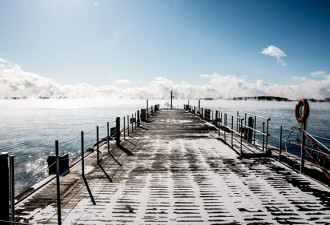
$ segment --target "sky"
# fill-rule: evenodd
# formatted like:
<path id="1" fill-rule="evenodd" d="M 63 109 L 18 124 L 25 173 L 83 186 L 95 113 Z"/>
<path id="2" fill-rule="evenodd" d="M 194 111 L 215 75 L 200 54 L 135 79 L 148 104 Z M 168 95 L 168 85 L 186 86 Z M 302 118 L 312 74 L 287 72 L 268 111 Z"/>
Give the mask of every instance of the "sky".
<path id="1" fill-rule="evenodd" d="M 86 97 L 109 96 L 140 98 L 161 98 L 167 96 L 171 89 L 177 97 L 188 98 L 220 97 L 227 98 L 245 96 L 275 95 L 292 99 L 307 98 L 325 98 L 330 96 L 330 0 L 227 0 L 95 0 L 0 0 L 0 97 L 43 97 Z"/>

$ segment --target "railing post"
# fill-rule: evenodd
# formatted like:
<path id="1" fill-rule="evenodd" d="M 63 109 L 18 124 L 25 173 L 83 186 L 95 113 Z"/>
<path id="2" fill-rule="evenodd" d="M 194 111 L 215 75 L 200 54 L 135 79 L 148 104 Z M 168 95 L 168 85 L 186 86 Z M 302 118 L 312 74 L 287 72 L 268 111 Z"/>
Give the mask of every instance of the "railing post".
<path id="1" fill-rule="evenodd" d="M 255 136 L 257 127 L 256 126 L 256 121 L 257 117 L 255 115 L 254 122 L 254 145 L 256 140 Z"/>
<path id="2" fill-rule="evenodd" d="M 267 119 L 266 130 L 266 151 L 268 151 L 268 143 L 269 129 L 269 118 Z"/>
<path id="3" fill-rule="evenodd" d="M 262 135 L 263 139 L 262 144 L 262 150 L 264 153 L 265 149 L 264 151 L 265 136 L 264 131 L 265 133 L 265 122 L 263 122 L 262 125 Z"/>
<path id="4" fill-rule="evenodd" d="M 107 124 L 107 148 L 109 155 L 110 153 L 110 133 L 109 128 L 110 130 L 110 125 L 108 121 Z"/>
<path id="5" fill-rule="evenodd" d="M 147 99 L 147 103 L 146 114 L 146 121 L 148 118 L 148 101 Z"/>
<path id="6" fill-rule="evenodd" d="M 240 140 L 241 138 L 240 142 L 241 140 L 240 145 L 240 155 L 243 156 L 243 145 L 242 147 L 243 143 L 243 128 L 242 130 L 243 126 L 243 119 L 240 118 L 240 133 L 241 135 Z"/>
<path id="7" fill-rule="evenodd" d="M 234 122 L 233 116 L 231 116 L 232 120 L 231 121 L 231 148 L 233 148 L 233 132 L 234 134 L 233 125 L 233 120 Z"/>
<path id="8" fill-rule="evenodd" d="M 220 127 L 220 131 L 222 129 L 222 125 L 224 121 L 223 120 L 223 113 L 221 111 L 220 116 L 220 122 L 221 120 Z"/>
<path id="9" fill-rule="evenodd" d="M 8 161 L 8 153 L 6 152 L 1 152 L 0 155 L 0 178 L 1 182 L 0 189 L 0 220 L 7 221 L 9 221 L 9 180 Z"/>
<path id="10" fill-rule="evenodd" d="M 97 126 L 96 129 L 96 134 L 97 148 L 97 162 L 99 165 L 99 126 Z"/>
<path id="11" fill-rule="evenodd" d="M 198 101 L 198 111 L 200 112 L 201 111 L 200 104 L 200 98 Z"/>
<path id="12" fill-rule="evenodd" d="M 127 115 L 127 136 L 129 136 L 129 127 L 130 129 L 129 124 L 129 115 Z"/>
<path id="13" fill-rule="evenodd" d="M 137 124 L 139 128 L 140 126 L 140 112 L 141 111 L 137 110 Z"/>
<path id="14" fill-rule="evenodd" d="M 58 221 L 58 225 L 60 225 L 62 224 L 61 219 L 61 207 L 60 190 L 60 186 L 59 169 L 59 149 L 58 140 L 56 140 L 55 143 L 56 161 L 56 175 L 57 193 L 57 209 Z"/>
<path id="15" fill-rule="evenodd" d="M 85 173 L 84 168 L 84 133 L 85 132 L 81 131 L 81 158 L 82 164 L 81 162 L 82 166 L 82 175 L 84 178 Z"/>
<path id="16" fill-rule="evenodd" d="M 240 124 L 239 120 L 240 122 L 239 117 L 239 111 L 237 111 L 237 123 L 236 124 L 237 132 L 240 132 L 239 125 L 240 127 L 239 122 Z"/>
<path id="17" fill-rule="evenodd" d="M 116 120 L 116 146 L 120 146 L 120 117 L 117 117 Z"/>
<path id="18" fill-rule="evenodd" d="M 228 114 L 224 113 L 224 140 L 226 144 L 226 131 L 227 119 L 227 115 Z"/>
<path id="19" fill-rule="evenodd" d="M 300 173 L 303 173 L 304 167 L 305 149 L 304 151 L 305 143 L 305 136 L 304 132 L 305 132 L 303 128 L 302 132 L 301 141 L 301 160 L 300 169 Z"/>
<path id="20" fill-rule="evenodd" d="M 280 126 L 280 133 L 279 148 L 279 159 L 277 160 L 281 161 L 281 153 L 282 139 L 282 126 Z"/>
<path id="21" fill-rule="evenodd" d="M 134 119 L 135 128 L 136 130 L 137 124 L 137 114 L 135 112 L 135 121 Z"/>
<path id="22" fill-rule="evenodd" d="M 171 110 L 172 108 L 172 97 L 173 99 L 172 90 L 171 92 Z"/>
<path id="23" fill-rule="evenodd" d="M 123 119 L 123 123 L 124 129 L 123 127 L 124 131 L 124 141 L 125 139 L 126 133 L 125 120 L 126 119 L 124 115 Z"/>
<path id="24" fill-rule="evenodd" d="M 10 166 L 10 199 L 10 209 L 11 221 L 14 222 L 15 222 L 15 186 L 14 169 L 14 156 L 9 156 L 10 162 L 9 160 Z M 12 224 L 14 224 L 13 222 Z"/>
<path id="25" fill-rule="evenodd" d="M 134 131 L 134 120 L 133 113 L 131 118 L 132 122 L 131 125 L 132 123 L 132 134 Z"/>

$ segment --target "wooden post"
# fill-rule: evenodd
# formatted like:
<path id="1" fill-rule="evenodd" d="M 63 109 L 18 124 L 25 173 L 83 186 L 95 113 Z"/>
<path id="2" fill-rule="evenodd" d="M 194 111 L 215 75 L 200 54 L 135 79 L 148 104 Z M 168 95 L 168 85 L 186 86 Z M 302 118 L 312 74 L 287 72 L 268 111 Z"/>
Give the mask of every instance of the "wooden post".
<path id="1" fill-rule="evenodd" d="M 198 101 L 198 110 L 200 113 L 200 98 Z"/>
<path id="2" fill-rule="evenodd" d="M 59 149 L 58 140 L 56 140 L 55 143 L 56 161 L 56 175 L 57 193 L 57 209 L 58 221 L 58 225 L 60 225 L 62 224 L 61 219 L 61 205 L 60 192 L 60 188 L 59 167 Z"/>
<path id="3" fill-rule="evenodd" d="M 7 221 L 9 221 L 9 180 L 8 161 L 8 153 L 6 152 L 1 152 L 0 155 L 0 178 L 1 182 L 0 189 L 0 220 Z"/>
<path id="4" fill-rule="evenodd" d="M 135 112 L 135 121 L 134 119 L 135 128 L 136 130 L 137 124 L 137 114 Z"/>
<path id="5" fill-rule="evenodd" d="M 116 146 L 120 146 L 120 117 L 117 117 L 116 120 Z"/>

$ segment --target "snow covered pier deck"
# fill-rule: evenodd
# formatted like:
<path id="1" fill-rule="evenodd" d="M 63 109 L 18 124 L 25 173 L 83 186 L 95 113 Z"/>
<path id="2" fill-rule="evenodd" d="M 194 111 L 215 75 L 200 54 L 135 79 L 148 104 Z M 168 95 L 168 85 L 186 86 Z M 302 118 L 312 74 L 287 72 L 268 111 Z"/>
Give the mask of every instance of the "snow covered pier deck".
<path id="1" fill-rule="evenodd" d="M 227 145 L 222 142 L 215 127 L 190 113 L 182 110 L 163 110 L 158 112 L 121 142 L 121 147 L 112 146 L 111 153 L 122 166 L 117 163 L 108 154 L 106 144 L 101 149 L 99 166 L 96 161 L 96 152 L 85 159 L 85 172 L 90 194 L 81 175 L 81 167 L 78 165 L 72 168 L 70 173 L 61 178 L 61 218 L 63 224 L 247 224 L 251 223 L 272 224 L 323 224 L 330 223 L 330 189 L 288 168 L 269 157 L 242 159 Z M 57 224 L 56 188 L 55 181 L 18 205 L 16 212 L 17 222 L 37 224 Z M 123 150 L 131 152 L 135 155 L 128 156 Z"/>

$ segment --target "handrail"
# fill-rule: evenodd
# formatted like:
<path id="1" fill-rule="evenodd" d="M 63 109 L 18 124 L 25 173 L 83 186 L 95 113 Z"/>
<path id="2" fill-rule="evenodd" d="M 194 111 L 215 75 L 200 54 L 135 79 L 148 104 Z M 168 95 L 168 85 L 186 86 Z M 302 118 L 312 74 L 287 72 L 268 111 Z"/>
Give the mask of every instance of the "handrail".
<path id="1" fill-rule="evenodd" d="M 302 146 L 302 142 L 299 140 L 297 140 L 300 145 L 304 150 L 310 157 L 314 162 L 315 164 L 319 166 L 319 167 L 322 171 L 325 176 L 330 180 L 330 176 L 328 172 L 324 169 L 324 167 L 320 165 L 318 161 L 315 159 L 314 158 L 312 154 L 310 153 L 306 147 L 307 146 Z M 303 132 L 303 136 L 309 139 L 308 135 L 305 134 L 305 132 Z M 329 158 L 325 155 L 328 160 L 329 162 Z M 321 150 L 322 154 L 324 153 Z M 302 160 L 304 160 L 303 157 Z"/>
<path id="2" fill-rule="evenodd" d="M 243 112 L 241 113 L 246 113 L 247 115 L 256 116 L 260 118 L 266 119 L 267 120 L 271 120 L 271 118 L 258 115 L 251 113 L 247 112 Z"/>

